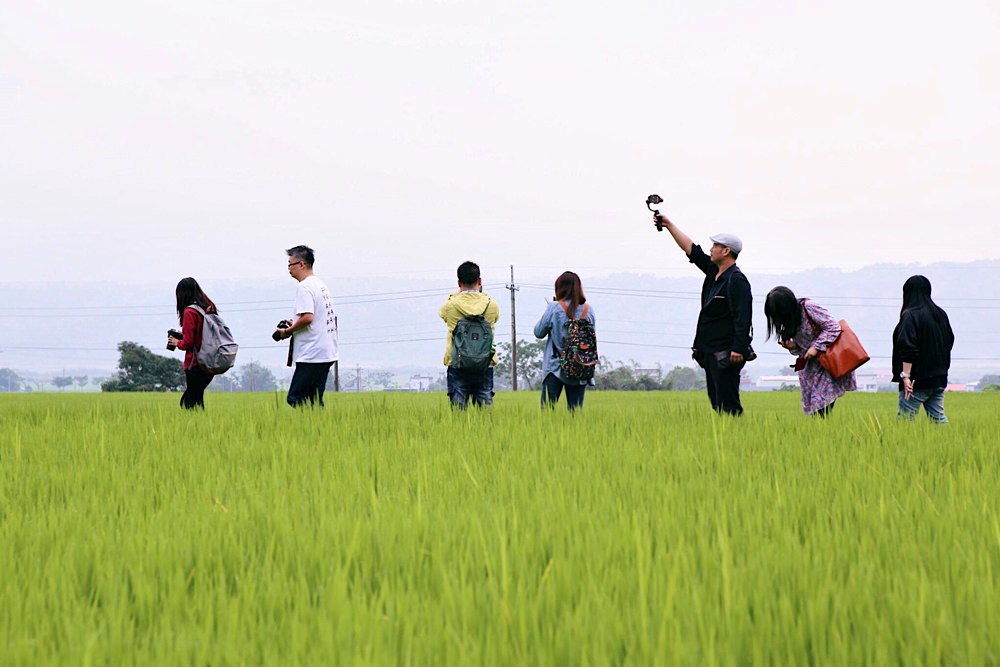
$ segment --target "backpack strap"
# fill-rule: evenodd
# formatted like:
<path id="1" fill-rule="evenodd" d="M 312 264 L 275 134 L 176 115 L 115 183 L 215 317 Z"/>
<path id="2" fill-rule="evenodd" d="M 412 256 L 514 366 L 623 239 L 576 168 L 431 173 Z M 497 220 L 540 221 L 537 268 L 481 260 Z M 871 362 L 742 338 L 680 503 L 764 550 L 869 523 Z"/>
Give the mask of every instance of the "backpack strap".
<path id="1" fill-rule="evenodd" d="M 199 305 L 197 303 L 193 303 L 185 308 L 187 309 L 191 309 L 200 315 L 202 322 L 203 327 L 207 316 L 207 312 Z"/>
<path id="2" fill-rule="evenodd" d="M 491 303 L 491 299 L 488 299 L 488 302 L 485 309 L 484 310 L 481 315 L 481 317 L 484 317 Z"/>
<path id="3" fill-rule="evenodd" d="M 565 313 L 568 319 L 572 321 L 572 320 L 576 319 L 570 314 L 568 306 L 562 301 L 558 301 L 559 305 L 561 306 Z M 589 311 L 589 304 L 583 304 L 583 310 L 580 319 L 586 319 L 587 315 Z"/>

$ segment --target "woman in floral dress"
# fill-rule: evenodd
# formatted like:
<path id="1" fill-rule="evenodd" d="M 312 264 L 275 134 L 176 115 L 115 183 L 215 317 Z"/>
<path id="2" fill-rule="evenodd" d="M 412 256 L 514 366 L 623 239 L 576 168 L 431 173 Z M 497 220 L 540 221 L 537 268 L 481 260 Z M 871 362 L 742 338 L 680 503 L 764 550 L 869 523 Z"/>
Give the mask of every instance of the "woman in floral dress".
<path id="1" fill-rule="evenodd" d="M 836 400 L 848 391 L 856 391 L 856 380 L 854 371 L 836 380 L 822 367 L 817 358 L 823 352 L 837 339 L 841 332 L 841 326 L 823 307 L 807 299 L 798 299 L 788 287 L 778 286 L 769 292 L 765 301 L 765 312 L 769 338 L 775 333 L 780 345 L 798 358 L 795 365 L 799 377 L 803 410 L 806 415 L 817 415 L 824 417 L 831 411 Z"/>

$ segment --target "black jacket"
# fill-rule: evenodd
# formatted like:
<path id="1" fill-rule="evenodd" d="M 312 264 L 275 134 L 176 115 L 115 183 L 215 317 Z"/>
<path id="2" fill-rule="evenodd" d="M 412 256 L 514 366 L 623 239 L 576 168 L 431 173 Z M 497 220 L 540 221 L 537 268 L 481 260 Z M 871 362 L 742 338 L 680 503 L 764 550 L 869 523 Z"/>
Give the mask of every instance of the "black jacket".
<path id="1" fill-rule="evenodd" d="M 893 382 L 901 382 L 899 374 L 902 370 L 902 363 L 907 362 L 912 363 L 911 376 L 917 389 L 926 389 L 945 386 L 950 365 L 951 353 L 954 343 L 954 335 L 946 314 L 942 311 L 943 323 L 938 323 L 930 309 L 925 307 L 905 310 L 893 333 L 893 358 L 892 362 Z"/>
<path id="2" fill-rule="evenodd" d="M 734 265 L 729 268 L 716 280 L 718 268 L 697 244 L 693 244 L 689 260 L 706 274 L 701 293 L 701 305 L 693 347 L 696 353 L 711 353 L 723 351 L 734 351 L 748 358 L 752 356 L 752 331 L 751 327 L 752 301 L 751 287 L 745 275 Z"/>

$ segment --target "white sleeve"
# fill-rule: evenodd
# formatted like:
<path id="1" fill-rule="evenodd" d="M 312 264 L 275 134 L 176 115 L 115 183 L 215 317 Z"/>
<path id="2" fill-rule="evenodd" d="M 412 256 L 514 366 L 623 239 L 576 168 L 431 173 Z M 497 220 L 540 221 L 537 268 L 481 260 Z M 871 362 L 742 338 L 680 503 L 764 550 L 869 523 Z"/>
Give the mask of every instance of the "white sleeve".
<path id="1" fill-rule="evenodd" d="M 315 314 L 315 301 L 312 292 L 305 286 L 301 284 L 297 287 L 295 302 L 295 314 L 300 315 L 306 313 Z"/>

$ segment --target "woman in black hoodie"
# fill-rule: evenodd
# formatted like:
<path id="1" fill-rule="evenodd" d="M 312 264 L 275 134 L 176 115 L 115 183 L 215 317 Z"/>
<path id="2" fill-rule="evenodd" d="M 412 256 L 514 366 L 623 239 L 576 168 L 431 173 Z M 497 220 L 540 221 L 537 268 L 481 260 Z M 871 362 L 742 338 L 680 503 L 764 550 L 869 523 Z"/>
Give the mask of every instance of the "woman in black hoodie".
<path id="1" fill-rule="evenodd" d="M 931 282 L 923 275 L 915 275 L 906 280 L 903 286 L 903 303 L 899 321 L 893 333 L 893 381 L 900 383 L 898 416 L 914 419 L 922 404 L 930 420 L 936 423 L 948 423 L 944 410 L 944 392 L 947 385 L 951 351 L 954 343 L 954 336 L 947 314 L 931 300 Z"/>

